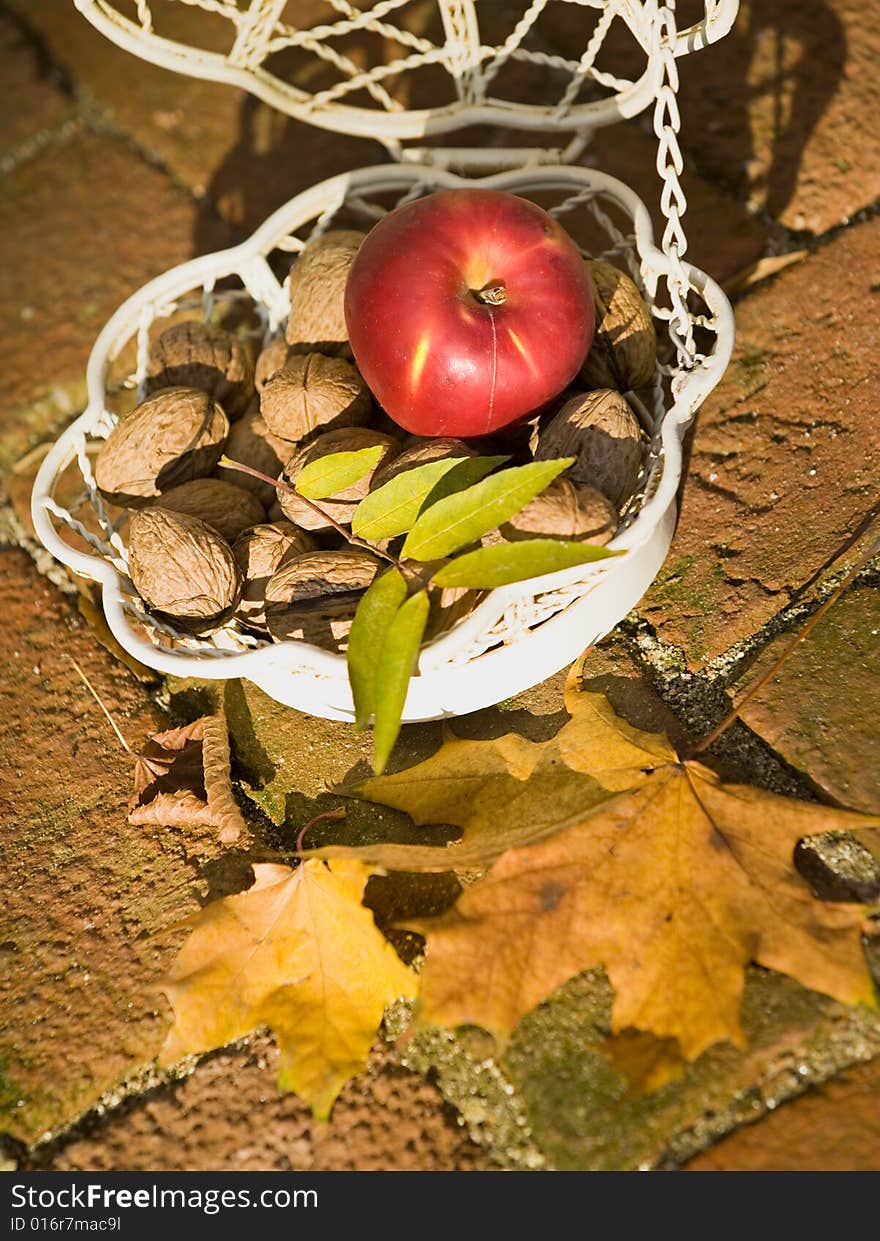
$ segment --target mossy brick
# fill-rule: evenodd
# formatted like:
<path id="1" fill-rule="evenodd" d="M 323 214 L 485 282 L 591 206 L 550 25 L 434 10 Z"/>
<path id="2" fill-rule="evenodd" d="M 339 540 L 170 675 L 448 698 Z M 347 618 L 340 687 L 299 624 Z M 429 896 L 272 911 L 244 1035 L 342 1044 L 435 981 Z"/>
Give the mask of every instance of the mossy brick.
<path id="1" fill-rule="evenodd" d="M 75 672 L 71 657 L 85 669 L 133 747 L 161 725 L 161 716 L 132 676 L 99 647 L 71 605 L 34 570 L 24 552 L 6 550 L 0 557 L 0 599 L 3 615 L 0 658 L 6 671 L 0 693 L 0 817 L 6 876 L 0 1000 L 4 1014 L 0 1045 L 2 1076 L 0 1130 L 26 1143 L 71 1122 L 159 1049 L 167 1023 L 167 1009 L 156 988 L 176 945 L 175 936 L 153 938 L 197 907 L 198 883 L 178 843 L 126 824 L 126 807 L 132 784 L 132 764 Z"/>

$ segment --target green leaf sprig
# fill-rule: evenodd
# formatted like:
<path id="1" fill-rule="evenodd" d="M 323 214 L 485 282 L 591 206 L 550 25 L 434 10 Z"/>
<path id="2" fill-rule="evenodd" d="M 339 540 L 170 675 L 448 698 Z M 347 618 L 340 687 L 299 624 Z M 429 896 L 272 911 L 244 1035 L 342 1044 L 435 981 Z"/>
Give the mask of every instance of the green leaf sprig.
<path id="1" fill-rule="evenodd" d="M 327 455 L 306 466 L 291 485 L 224 457 L 220 465 L 250 474 L 301 498 L 350 542 L 389 562 L 390 567 L 376 578 L 360 599 L 348 639 L 347 663 L 358 729 L 374 723 L 374 770 L 383 772 L 399 733 L 406 699 L 429 618 L 429 587 L 489 590 L 621 554 L 602 547 L 560 539 L 539 538 L 475 548 L 481 538 L 517 514 L 574 462 L 570 457 L 499 469 L 510 459 L 504 456 L 450 458 L 407 469 L 368 495 L 356 506 L 349 530 L 331 518 L 316 502 L 338 494 L 374 470 L 382 454 L 381 446 Z M 428 574 L 407 572 L 407 562 L 442 562 Z M 399 557 L 388 550 L 387 541 L 406 535 Z"/>

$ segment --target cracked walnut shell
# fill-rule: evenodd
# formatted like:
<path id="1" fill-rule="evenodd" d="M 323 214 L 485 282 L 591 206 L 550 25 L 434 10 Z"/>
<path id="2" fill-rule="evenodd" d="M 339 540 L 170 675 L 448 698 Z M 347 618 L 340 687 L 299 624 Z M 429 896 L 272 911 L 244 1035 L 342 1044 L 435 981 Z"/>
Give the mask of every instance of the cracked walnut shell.
<path id="1" fill-rule="evenodd" d="M 640 425 L 625 399 L 618 392 L 606 389 L 577 395 L 568 400 L 546 425 L 539 430 L 535 460 L 575 457 L 575 463 L 565 471 L 565 477 L 576 483 L 589 485 L 598 489 L 620 510 L 635 491 L 643 457 Z"/>
<path id="2" fill-rule="evenodd" d="M 656 364 L 656 332 L 651 314 L 635 283 L 614 265 L 600 260 L 587 262 L 593 286 L 596 313 L 596 325 L 593 343 L 579 375 L 579 382 L 589 389 L 611 388 L 623 392 L 646 386 L 653 380 Z"/>
<path id="3" fill-rule="evenodd" d="M 242 340 L 226 330 L 200 320 L 192 320 L 173 325 L 161 334 L 150 351 L 146 385 L 147 393 L 170 387 L 191 387 L 205 391 L 218 401 L 231 421 L 244 414 L 254 394 L 254 367 L 249 346 Z"/>
<path id="4" fill-rule="evenodd" d="M 136 590 L 150 609 L 170 618 L 181 628 L 200 633 L 214 628 L 226 618 L 236 604 L 240 588 L 240 576 L 230 547 L 208 524 L 194 517 L 153 507 L 132 514 L 128 545 L 129 573 Z"/>
<path id="5" fill-rule="evenodd" d="M 353 365 L 341 358 L 330 358 L 319 353 L 294 356 L 264 384 L 260 399 L 261 416 L 272 433 L 289 442 L 297 443 L 318 432 L 362 425 L 369 421 L 373 409 L 371 395 L 361 375 Z"/>
<path id="6" fill-rule="evenodd" d="M 139 507 L 180 483 L 209 475 L 217 465 L 229 432 L 229 422 L 221 407 L 204 391 L 186 387 L 164 389 L 150 396 L 117 424 L 102 446 L 95 465 L 97 487 L 108 500 L 126 507 Z"/>
<path id="7" fill-rule="evenodd" d="M 266 622 L 271 636 L 277 641 L 297 639 L 334 651 L 344 650 L 360 597 L 372 583 L 381 567 L 381 561 L 366 551 L 352 550 L 318 551 L 299 556 L 279 569 L 266 586 Z"/>
<path id="8" fill-rule="evenodd" d="M 349 270 L 366 234 L 353 230 L 330 230 L 314 241 L 307 244 L 291 268 L 289 286 L 291 307 L 286 330 L 286 339 L 289 345 L 305 347 L 327 353 L 337 353 L 349 344 L 344 312 L 344 293 Z"/>
<path id="9" fill-rule="evenodd" d="M 219 535 L 230 543 L 243 531 L 265 519 L 265 508 L 254 494 L 226 480 L 214 478 L 204 478 L 181 484 L 163 494 L 158 504 L 163 509 L 198 518 L 212 527 Z"/>
<path id="10" fill-rule="evenodd" d="M 242 533 L 233 546 L 233 554 L 243 579 L 242 594 L 234 615 L 243 623 L 261 632 L 266 632 L 265 599 L 267 585 L 276 572 L 285 564 L 294 558 L 317 549 L 314 540 L 306 533 L 286 520 L 269 524 L 259 524 Z"/>
<path id="11" fill-rule="evenodd" d="M 350 428 L 325 433 L 298 451 L 286 465 L 283 477 L 286 482 L 294 484 L 301 470 L 308 464 L 326 455 L 344 452 L 352 452 L 375 446 L 382 446 L 383 452 L 378 464 L 354 484 L 332 497 L 317 502 L 321 509 L 340 524 L 349 524 L 357 506 L 370 490 L 373 477 L 393 457 L 399 453 L 399 442 L 391 436 L 365 428 Z M 297 525 L 308 530 L 330 530 L 333 523 L 324 519 L 299 497 L 279 490 L 278 497 L 283 514 Z"/>

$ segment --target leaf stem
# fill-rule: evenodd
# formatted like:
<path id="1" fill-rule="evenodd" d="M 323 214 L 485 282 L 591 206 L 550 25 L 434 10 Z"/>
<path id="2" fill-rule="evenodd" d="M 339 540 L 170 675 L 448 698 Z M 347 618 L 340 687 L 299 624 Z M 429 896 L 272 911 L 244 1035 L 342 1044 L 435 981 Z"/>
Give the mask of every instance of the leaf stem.
<path id="1" fill-rule="evenodd" d="M 295 853 L 298 857 L 302 857 L 303 851 L 303 845 L 305 834 L 314 826 L 322 821 L 338 821 L 346 818 L 346 810 L 342 807 L 324 812 L 314 817 L 303 825 L 298 833 L 295 845 Z"/>
<path id="2" fill-rule="evenodd" d="M 785 647 L 780 656 L 746 693 L 741 700 L 713 730 L 694 747 L 692 754 L 698 754 L 704 751 L 716 741 L 738 718 L 742 710 L 760 691 L 765 685 L 775 677 L 800 642 L 804 640 L 821 619 L 841 596 L 860 572 L 880 551 L 880 539 L 875 539 L 866 552 L 847 573 L 825 601 L 810 618 L 803 628 L 796 633 Z"/>
<path id="3" fill-rule="evenodd" d="M 400 568 L 400 561 L 395 556 L 352 534 L 345 526 L 338 522 L 323 508 L 297 491 L 296 488 L 285 482 L 280 478 L 276 479 L 254 468 L 223 455 L 220 459 L 219 466 L 247 474 L 287 494 L 294 496 L 339 533 L 349 544 L 364 549 Z"/>

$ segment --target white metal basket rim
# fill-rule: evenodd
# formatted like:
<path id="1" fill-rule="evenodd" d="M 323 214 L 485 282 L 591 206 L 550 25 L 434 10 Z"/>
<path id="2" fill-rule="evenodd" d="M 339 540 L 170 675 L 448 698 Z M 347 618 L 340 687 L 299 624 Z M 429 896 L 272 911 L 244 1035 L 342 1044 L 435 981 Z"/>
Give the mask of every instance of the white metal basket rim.
<path id="1" fill-rule="evenodd" d="M 282 113 L 321 128 L 392 143 L 446 133 L 470 125 L 483 124 L 566 133 L 591 130 L 639 114 L 654 101 L 664 68 L 659 59 L 650 55 L 644 72 L 628 89 L 610 97 L 573 106 L 563 114 L 550 107 L 510 102 L 485 103 L 388 112 L 342 104 L 315 105 L 310 95 L 282 81 L 262 67 L 250 68 L 230 64 L 226 55 L 195 48 L 147 31 L 112 8 L 107 0 L 73 0 L 77 8 L 92 25 L 120 48 L 169 70 L 197 78 L 224 83 L 246 91 Z M 708 0 L 706 18 L 677 34 L 673 50 L 676 58 L 701 49 L 727 35 L 735 20 L 740 0 L 714 0 L 710 12 Z M 586 7 L 602 8 L 602 0 L 577 0 Z M 648 19 L 655 13 L 653 8 L 643 15 Z"/>
<path id="2" fill-rule="evenodd" d="M 163 673 L 211 679 L 242 677 L 260 681 L 271 670 L 297 671 L 335 680 L 345 676 L 345 657 L 302 642 L 281 643 L 246 652 L 224 652 L 216 657 L 159 648 L 134 630 L 125 608 L 124 580 L 114 566 L 99 556 L 77 551 L 61 539 L 46 504 L 57 478 L 75 456 L 77 434 L 90 429 L 104 409 L 106 369 L 122 336 L 127 340 L 144 304 L 188 292 L 205 281 L 252 267 L 261 286 L 281 290 L 263 255 L 307 220 L 315 218 L 329 201 L 341 205 L 349 191 L 368 188 L 375 192 L 425 181 L 434 187 L 472 186 L 473 181 L 448 171 L 406 164 L 359 169 L 317 184 L 279 208 L 247 239 L 237 246 L 181 263 L 138 289 L 112 316 L 96 340 L 87 369 L 88 406 L 62 434 L 47 455 L 34 482 L 31 516 L 39 539 L 55 557 L 77 573 L 100 583 L 107 624 L 122 646 L 147 665 Z M 733 317 L 729 302 L 717 284 L 699 269 L 684 263 L 685 271 L 708 305 L 717 322 L 717 348 L 698 369 L 680 379 L 673 404 L 662 419 L 661 444 L 664 466 L 659 486 L 629 528 L 617 535 L 608 547 L 625 551 L 644 544 L 674 502 L 681 471 L 681 442 L 690 419 L 726 369 L 733 343 Z M 672 260 L 656 247 L 648 209 L 628 186 L 607 174 L 581 167 L 548 166 L 502 172 L 479 179 L 479 185 L 507 190 L 560 188 L 569 185 L 592 188 L 619 202 L 633 219 L 638 253 L 655 272 L 667 272 Z M 489 629 L 512 603 L 582 579 L 583 566 L 492 591 L 474 611 L 451 630 L 423 648 L 418 667 L 420 674 L 436 669 L 472 638 Z M 599 561 L 592 569 L 611 574 L 619 560 Z"/>

